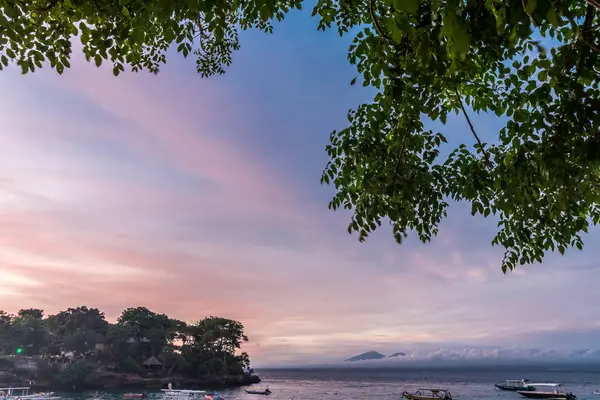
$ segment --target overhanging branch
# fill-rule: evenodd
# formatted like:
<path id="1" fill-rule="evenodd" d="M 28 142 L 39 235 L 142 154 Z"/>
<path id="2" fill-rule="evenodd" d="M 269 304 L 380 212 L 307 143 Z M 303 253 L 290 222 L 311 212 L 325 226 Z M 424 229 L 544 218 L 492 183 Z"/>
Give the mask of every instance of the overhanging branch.
<path id="1" fill-rule="evenodd" d="M 377 0 L 370 0 L 369 7 L 369 12 L 374 26 L 379 36 L 380 36 L 389 42 L 393 44 L 394 44 L 394 42 L 381 28 L 377 19 L 375 11 L 375 1 Z"/>
<path id="2" fill-rule="evenodd" d="M 487 167 L 491 168 L 492 164 L 488 153 L 482 143 L 479 137 L 474 129 L 474 127 L 464 107 L 462 100 L 458 91 L 458 89 L 455 89 L 456 98 L 461 109 L 463 114 L 464 115 L 472 133 L 476 140 L 481 151 L 482 151 Z"/>

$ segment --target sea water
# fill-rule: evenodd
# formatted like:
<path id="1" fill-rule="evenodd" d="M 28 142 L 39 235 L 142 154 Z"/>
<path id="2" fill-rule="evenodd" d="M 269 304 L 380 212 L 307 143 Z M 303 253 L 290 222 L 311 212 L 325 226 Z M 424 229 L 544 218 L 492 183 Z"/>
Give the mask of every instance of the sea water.
<path id="1" fill-rule="evenodd" d="M 494 384 L 509 379 L 529 378 L 533 382 L 562 383 L 564 391 L 574 393 L 579 400 L 600 400 L 600 396 L 591 393 L 600 387 L 600 365 L 590 365 L 550 366 L 531 366 L 527 367 L 511 366 L 448 367 L 440 368 L 433 367 L 413 368 L 321 368 L 265 369 L 255 371 L 263 379 L 259 385 L 252 385 L 252 389 L 262 390 L 268 385 L 273 393 L 269 396 L 254 395 L 246 394 L 243 388 L 228 389 L 219 391 L 226 400 L 395 400 L 400 400 L 403 390 L 413 391 L 422 388 L 438 388 L 450 390 L 454 400 L 526 400 L 515 392 L 501 391 L 494 388 Z M 124 391 L 109 392 L 60 393 L 61 398 L 68 400 L 122 400 Z M 150 400 L 160 400 L 163 395 L 159 392 L 147 392 Z"/>

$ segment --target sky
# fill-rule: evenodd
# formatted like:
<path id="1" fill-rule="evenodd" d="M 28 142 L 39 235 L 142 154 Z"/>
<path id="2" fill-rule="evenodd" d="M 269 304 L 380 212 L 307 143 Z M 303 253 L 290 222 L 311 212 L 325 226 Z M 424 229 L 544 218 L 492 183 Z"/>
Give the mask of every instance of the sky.
<path id="1" fill-rule="evenodd" d="M 250 342 L 245 346 L 255 367 L 333 363 L 372 349 L 388 354 L 403 350 L 412 359 L 462 358 L 563 357 L 578 359 L 598 356 L 600 325 L 598 315 L 600 266 L 597 229 L 584 237 L 584 251 L 569 250 L 564 257 L 549 254 L 542 265 L 525 266 L 505 275 L 500 270 L 503 251 L 490 245 L 496 230 L 494 218 L 471 217 L 469 205 L 453 204 L 437 238 L 425 246 L 412 238 L 399 247 L 387 226 L 380 229 L 364 244 L 346 232 L 350 213 L 329 211 L 327 205 L 335 190 L 318 182 L 327 160 L 326 148 L 331 130 L 345 128 L 347 111 L 372 98 L 374 91 L 349 84 L 356 72 L 346 59 L 349 39 L 318 31 L 309 10 L 294 13 L 275 27 L 274 35 L 246 31 L 241 37 L 242 47 L 225 75 L 204 79 L 195 74 L 195 61 L 172 55 L 159 75 L 128 73 L 115 78 L 110 68 L 95 68 L 76 53 L 71 69 L 59 76 L 48 68 L 23 77 L 16 67 L 0 72 L 0 308 L 10 312 L 29 307 L 43 308 L 48 314 L 80 305 L 100 308 L 113 321 L 124 308 L 139 305 L 191 322 L 212 314 L 237 319 L 244 323 Z M 472 143 L 466 122 L 458 116 L 437 127 L 453 143 Z M 492 139 L 503 122 L 496 117 L 471 115 L 476 127 L 483 136 Z"/>

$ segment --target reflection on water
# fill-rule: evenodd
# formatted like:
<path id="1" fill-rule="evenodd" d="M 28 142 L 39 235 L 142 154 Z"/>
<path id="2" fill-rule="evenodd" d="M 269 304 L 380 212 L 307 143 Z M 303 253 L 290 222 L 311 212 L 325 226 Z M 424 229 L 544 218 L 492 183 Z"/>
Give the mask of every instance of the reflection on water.
<path id="1" fill-rule="evenodd" d="M 262 390 L 268 385 L 273 392 L 270 396 L 245 394 L 244 388 L 225 389 L 219 391 L 226 400 L 339 400 L 343 399 L 362 400 L 400 400 L 401 393 L 405 390 L 438 387 L 450 390 L 454 400 L 526 400 L 516 393 L 496 390 L 492 384 L 507 379 L 517 379 L 526 377 L 535 381 L 558 382 L 563 383 L 565 391 L 574 393 L 581 400 L 600 400 L 600 396 L 591 394 L 600 387 L 600 370 L 554 369 L 547 368 L 502 370 L 497 368 L 445 369 L 427 370 L 389 369 L 385 370 L 365 369 L 339 369 L 269 370 L 257 371 L 263 380 L 261 384 L 253 385 L 251 389 Z M 71 393 L 56 393 L 65 400 L 124 400 L 123 394 L 129 392 L 142 392 L 134 389 L 118 391 Z M 162 391 L 145 391 L 149 400 L 162 400 Z"/>

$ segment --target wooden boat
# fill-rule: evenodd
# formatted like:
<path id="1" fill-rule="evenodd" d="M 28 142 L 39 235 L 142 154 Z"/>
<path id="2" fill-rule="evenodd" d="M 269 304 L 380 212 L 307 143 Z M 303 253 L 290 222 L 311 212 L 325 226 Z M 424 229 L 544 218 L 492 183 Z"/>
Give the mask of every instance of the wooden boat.
<path id="1" fill-rule="evenodd" d="M 130 399 L 142 399 L 147 398 L 147 394 L 145 393 L 126 393 L 122 396 L 125 398 Z"/>
<path id="2" fill-rule="evenodd" d="M 253 390 L 249 390 L 245 389 L 245 393 L 249 394 L 264 395 L 269 395 L 272 393 L 270 389 L 267 387 L 266 389 L 261 391 Z"/>
<path id="3" fill-rule="evenodd" d="M 433 389 L 419 389 L 415 392 L 411 393 L 407 391 L 403 391 L 402 397 L 411 400 L 452 400 L 452 396 L 448 390 L 435 388 Z"/>
<path id="4" fill-rule="evenodd" d="M 520 379 L 518 380 L 507 380 L 504 382 L 495 384 L 495 387 L 501 390 L 510 391 L 516 391 L 520 390 L 529 391 L 535 391 L 536 387 L 529 384 L 529 379 Z"/>
<path id="5" fill-rule="evenodd" d="M 164 395 L 162 400 L 203 400 L 207 392 L 200 390 L 180 390 L 172 389 L 170 383 L 168 389 L 161 389 Z"/>

